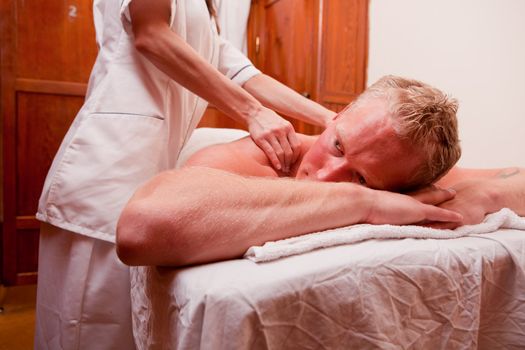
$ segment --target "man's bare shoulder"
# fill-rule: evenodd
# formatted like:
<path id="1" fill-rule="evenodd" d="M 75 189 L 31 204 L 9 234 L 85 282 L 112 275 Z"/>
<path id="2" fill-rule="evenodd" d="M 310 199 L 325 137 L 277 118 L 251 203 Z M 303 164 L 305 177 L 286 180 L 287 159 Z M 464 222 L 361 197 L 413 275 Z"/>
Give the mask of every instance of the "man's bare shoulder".
<path id="1" fill-rule="evenodd" d="M 185 167 L 192 166 L 200 166 L 213 168 L 223 170 L 241 175 L 252 176 L 277 177 L 277 173 L 272 167 L 263 151 L 254 143 L 250 137 L 244 137 L 244 138 L 228 143 L 213 145 L 205 148 L 192 155 L 184 165 Z"/>
<path id="2" fill-rule="evenodd" d="M 271 164 L 266 155 L 253 141 L 249 136 L 228 143 L 213 145 L 205 148 L 192 155 L 184 165 L 185 167 L 190 166 L 200 166 L 213 168 L 222 170 L 245 176 L 276 177 L 288 176 L 285 174 L 281 174 L 276 171 Z M 315 137 L 297 133 L 297 136 L 302 145 L 308 147 Z"/>

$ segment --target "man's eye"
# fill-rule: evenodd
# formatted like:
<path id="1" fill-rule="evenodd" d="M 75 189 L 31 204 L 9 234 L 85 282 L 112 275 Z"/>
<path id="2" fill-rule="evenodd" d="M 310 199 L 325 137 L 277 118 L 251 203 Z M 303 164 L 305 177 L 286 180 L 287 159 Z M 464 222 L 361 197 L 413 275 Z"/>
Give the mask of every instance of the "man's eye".
<path id="1" fill-rule="evenodd" d="M 337 138 L 334 142 L 334 146 L 340 154 L 344 154 L 342 146 L 338 139 Z"/>
<path id="2" fill-rule="evenodd" d="M 366 186 L 366 184 L 367 184 L 365 179 L 362 175 L 358 174 L 357 173 L 357 177 L 358 181 L 361 185 Z"/>

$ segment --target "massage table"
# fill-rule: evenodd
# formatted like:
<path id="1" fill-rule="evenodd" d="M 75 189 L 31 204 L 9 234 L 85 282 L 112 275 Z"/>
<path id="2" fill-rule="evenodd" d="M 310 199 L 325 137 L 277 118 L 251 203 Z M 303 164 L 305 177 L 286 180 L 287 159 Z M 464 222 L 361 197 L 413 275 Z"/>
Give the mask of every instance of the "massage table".
<path id="1" fill-rule="evenodd" d="M 182 268 L 154 267 L 133 267 L 131 273 L 134 336 L 138 349 L 433 349 L 525 349 L 525 229 L 498 228 L 493 232 L 481 234 L 474 233 L 453 239 L 363 239 L 350 244 L 332 246 L 265 262 L 240 259 Z M 198 149 L 211 143 L 224 142 L 246 135 L 243 131 L 198 129 L 181 155 L 181 162 Z"/>

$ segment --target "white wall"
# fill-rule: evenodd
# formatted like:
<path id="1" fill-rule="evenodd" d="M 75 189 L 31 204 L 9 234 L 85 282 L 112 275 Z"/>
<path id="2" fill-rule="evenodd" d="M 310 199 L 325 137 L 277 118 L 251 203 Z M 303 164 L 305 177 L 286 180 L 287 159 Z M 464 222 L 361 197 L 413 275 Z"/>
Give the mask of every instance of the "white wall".
<path id="1" fill-rule="evenodd" d="M 221 36 L 227 39 L 234 46 L 246 54 L 247 52 L 247 25 L 251 1 L 249 0 L 215 0 L 215 4 L 217 8 L 217 13 L 221 34 Z"/>
<path id="2" fill-rule="evenodd" d="M 369 85 L 383 75 L 392 74 L 418 79 L 435 86 L 457 98 L 461 104 L 458 114 L 463 153 L 460 165 L 470 167 L 495 167 L 511 165 L 525 166 L 525 0 L 442 0 L 438 1 L 422 0 L 370 0 L 370 26 L 368 80 Z"/>

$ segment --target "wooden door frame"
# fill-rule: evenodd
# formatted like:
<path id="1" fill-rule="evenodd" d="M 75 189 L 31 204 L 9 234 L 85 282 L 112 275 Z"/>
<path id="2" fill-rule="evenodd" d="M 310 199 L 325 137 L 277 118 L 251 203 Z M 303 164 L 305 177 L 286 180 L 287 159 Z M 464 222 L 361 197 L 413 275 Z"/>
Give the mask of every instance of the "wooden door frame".
<path id="1" fill-rule="evenodd" d="M 16 268 L 16 237 L 15 233 L 16 227 L 16 155 L 14 151 L 16 147 L 16 133 L 7 131 L 14 131 L 16 127 L 15 70 L 16 21 L 14 9 L 16 5 L 16 0 L 0 0 L 0 15 L 2 19 L 0 24 L 0 105 L 2 122 L 0 132 L 2 138 L 1 163 L 1 173 L 0 178 L 2 183 L 1 196 L 1 218 L 3 222 L 2 233 L 2 252 L 1 277 L 2 283 L 9 285 L 17 283 Z"/>

